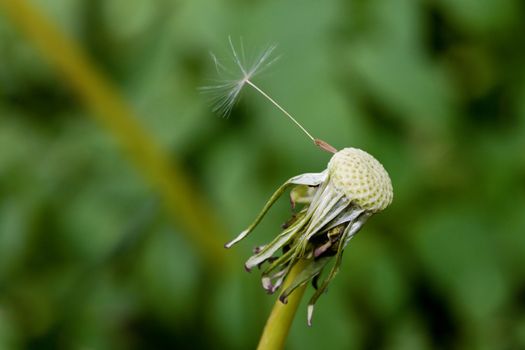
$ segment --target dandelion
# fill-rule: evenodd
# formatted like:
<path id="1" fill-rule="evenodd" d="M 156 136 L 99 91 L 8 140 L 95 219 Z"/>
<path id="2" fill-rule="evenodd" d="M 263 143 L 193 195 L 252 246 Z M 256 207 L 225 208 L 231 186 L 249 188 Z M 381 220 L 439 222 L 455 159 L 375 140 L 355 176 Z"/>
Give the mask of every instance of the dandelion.
<path id="1" fill-rule="evenodd" d="M 327 169 L 319 173 L 307 173 L 293 177 L 287 181 L 275 192 L 252 224 L 237 237 L 225 246 L 229 248 L 252 232 L 270 208 L 289 187 L 295 185 L 289 194 L 293 208 L 298 202 L 305 205 L 284 226 L 284 230 L 269 243 L 255 250 L 255 254 L 246 261 L 245 268 L 249 271 L 253 268 L 268 263 L 262 274 L 262 285 L 267 292 L 273 293 L 280 288 L 294 264 L 303 259 L 307 260 L 308 264 L 287 289 L 281 293 L 279 299 L 285 304 L 289 295 L 297 288 L 309 282 L 317 289 L 308 303 L 308 324 L 311 325 L 312 317 L 315 303 L 339 270 L 344 249 L 370 216 L 383 210 L 390 204 L 393 198 L 392 184 L 386 171 L 376 159 L 365 151 L 355 148 L 346 148 L 334 154 L 329 162 Z M 335 258 L 335 262 L 322 283 L 318 284 L 320 276 L 330 261 Z"/>
<path id="2" fill-rule="evenodd" d="M 369 218 L 389 206 L 393 198 L 392 184 L 389 175 L 378 160 L 363 150 L 349 147 L 338 151 L 327 143 L 314 137 L 294 118 L 272 98 L 252 82 L 252 78 L 261 70 L 273 61 L 270 57 L 275 47 L 273 46 L 263 52 L 251 67 L 247 70 L 244 64 L 244 49 L 239 56 L 230 38 L 232 54 L 237 67 L 241 71 L 242 77 L 210 88 L 221 92 L 214 109 L 222 114 L 230 112 L 244 86 L 250 86 L 267 99 L 292 121 L 320 148 L 333 154 L 325 170 L 318 173 L 307 173 L 292 177 L 275 191 L 253 223 L 224 247 L 229 248 L 249 235 L 260 222 L 271 207 L 291 186 L 290 199 L 292 210 L 296 211 L 283 226 L 283 230 L 268 244 L 255 248 L 254 253 L 245 263 L 246 270 L 250 271 L 255 267 L 262 268 L 261 286 L 270 294 L 279 290 L 295 265 L 301 262 L 303 268 L 280 294 L 279 299 L 282 303 L 286 303 L 290 294 L 310 282 L 316 290 L 308 303 L 307 322 L 311 326 L 314 307 L 318 299 L 325 291 L 339 270 L 344 249 Z M 218 70 L 225 70 L 224 66 L 214 59 Z"/>

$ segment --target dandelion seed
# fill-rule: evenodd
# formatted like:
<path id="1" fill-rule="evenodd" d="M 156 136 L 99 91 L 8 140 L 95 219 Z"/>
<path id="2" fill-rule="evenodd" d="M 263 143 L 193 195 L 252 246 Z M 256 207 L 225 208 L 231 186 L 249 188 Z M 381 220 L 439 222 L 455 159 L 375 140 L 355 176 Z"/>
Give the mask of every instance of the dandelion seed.
<path id="1" fill-rule="evenodd" d="M 208 93 L 212 96 L 213 111 L 224 117 L 228 117 L 237 102 L 244 87 L 248 85 L 269 101 L 287 117 L 311 140 L 320 148 L 331 153 L 337 152 L 337 150 L 324 141 L 313 137 L 293 116 L 263 90 L 252 81 L 254 77 L 266 69 L 276 61 L 279 57 L 272 57 L 277 45 L 271 45 L 261 52 L 251 64 L 246 64 L 246 56 L 242 39 L 240 46 L 240 53 L 236 48 L 230 36 L 229 42 L 232 58 L 235 64 L 235 72 L 229 69 L 212 53 L 211 55 L 215 65 L 217 72 L 223 79 L 214 85 L 202 87 L 201 90 Z"/>

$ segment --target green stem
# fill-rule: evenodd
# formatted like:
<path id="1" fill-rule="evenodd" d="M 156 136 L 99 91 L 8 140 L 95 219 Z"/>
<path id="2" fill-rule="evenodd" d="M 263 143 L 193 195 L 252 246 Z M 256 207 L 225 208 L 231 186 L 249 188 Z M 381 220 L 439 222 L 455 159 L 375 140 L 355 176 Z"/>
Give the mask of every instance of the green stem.
<path id="1" fill-rule="evenodd" d="M 293 320 L 301 299 L 304 293 L 307 284 L 299 287 L 289 296 L 287 304 L 283 304 L 277 299 L 265 326 L 257 348 L 259 350 L 276 350 L 283 349 Z M 306 260 L 299 260 L 291 270 L 283 285 L 283 290 L 286 290 L 305 267 L 309 261 Z"/>
<path id="2" fill-rule="evenodd" d="M 150 135 L 139 121 L 132 108 L 116 89 L 95 66 L 77 43 L 66 36 L 56 24 L 27 0 L 0 0 L 0 14 L 6 14 L 12 21 L 40 51 L 42 55 L 55 65 L 61 72 L 64 78 L 94 113 L 89 114 L 123 146 L 138 169 L 152 186 L 162 197 L 169 215 L 185 228 L 179 232 L 186 233 L 203 254 L 211 262 L 210 266 L 221 267 L 232 260 L 224 254 L 222 247 L 225 235 L 219 220 L 214 214 L 192 180 L 172 154 L 168 154 L 157 142 L 154 135 Z"/>

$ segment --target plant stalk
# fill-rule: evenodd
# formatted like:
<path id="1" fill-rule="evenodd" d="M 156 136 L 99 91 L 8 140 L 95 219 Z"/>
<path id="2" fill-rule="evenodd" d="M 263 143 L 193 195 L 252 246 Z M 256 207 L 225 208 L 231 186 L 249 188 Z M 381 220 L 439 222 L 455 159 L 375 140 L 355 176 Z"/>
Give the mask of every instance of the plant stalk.
<path id="1" fill-rule="evenodd" d="M 140 122 L 133 109 L 117 90 L 96 67 L 78 44 L 66 36 L 54 22 L 28 0 L 0 0 L 0 14 L 10 18 L 13 22 L 40 51 L 43 57 L 54 64 L 64 78 L 83 101 L 94 113 L 89 114 L 118 141 L 128 153 L 138 169 L 163 199 L 168 214 L 184 228 L 180 233 L 186 233 L 205 258 L 212 262 L 210 266 L 224 267 L 233 259 L 227 258 L 222 248 L 222 242 L 226 240 L 223 227 L 192 180 L 172 154 L 168 154 L 146 130 Z"/>
<path id="2" fill-rule="evenodd" d="M 287 305 L 277 299 L 265 326 L 257 348 L 259 350 L 276 350 L 283 349 L 292 323 L 298 307 L 305 290 L 306 284 L 299 287 L 288 297 Z M 299 273 L 304 269 L 308 261 L 303 259 L 298 261 L 293 267 L 286 279 L 282 288 L 283 291 L 291 284 Z"/>

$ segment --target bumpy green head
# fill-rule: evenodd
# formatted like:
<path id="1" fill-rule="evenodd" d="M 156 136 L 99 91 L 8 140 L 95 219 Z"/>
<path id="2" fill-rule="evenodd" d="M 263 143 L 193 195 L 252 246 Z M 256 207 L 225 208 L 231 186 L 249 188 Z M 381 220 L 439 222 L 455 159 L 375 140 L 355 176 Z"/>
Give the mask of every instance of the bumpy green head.
<path id="1" fill-rule="evenodd" d="M 336 189 L 343 193 L 350 200 L 365 210 L 376 213 L 385 209 L 392 202 L 393 196 L 392 184 L 389 175 L 379 161 L 365 151 L 355 148 L 345 148 L 334 154 L 328 165 L 329 176 Z"/>

